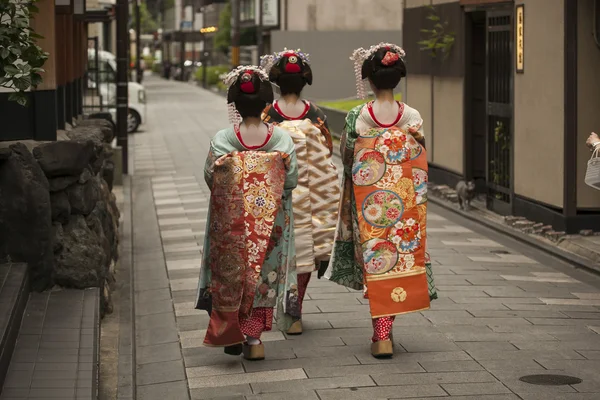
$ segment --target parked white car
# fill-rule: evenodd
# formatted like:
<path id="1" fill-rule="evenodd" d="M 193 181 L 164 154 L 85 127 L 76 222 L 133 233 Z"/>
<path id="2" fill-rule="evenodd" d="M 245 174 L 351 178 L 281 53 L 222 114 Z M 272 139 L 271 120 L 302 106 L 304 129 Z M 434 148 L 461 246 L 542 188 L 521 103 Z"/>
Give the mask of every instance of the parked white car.
<path id="1" fill-rule="evenodd" d="M 115 81 L 117 67 L 115 55 L 106 51 L 98 50 L 98 78 L 93 73 L 96 53 L 95 49 L 88 49 L 88 68 L 89 72 L 88 83 L 88 88 L 94 88 L 99 85 L 98 91 L 101 96 L 102 105 L 108 109 L 112 116 L 114 121 L 116 121 L 116 86 Z M 146 119 L 146 92 L 143 86 L 136 82 L 128 82 L 128 102 L 127 129 L 128 133 L 136 132 Z"/>

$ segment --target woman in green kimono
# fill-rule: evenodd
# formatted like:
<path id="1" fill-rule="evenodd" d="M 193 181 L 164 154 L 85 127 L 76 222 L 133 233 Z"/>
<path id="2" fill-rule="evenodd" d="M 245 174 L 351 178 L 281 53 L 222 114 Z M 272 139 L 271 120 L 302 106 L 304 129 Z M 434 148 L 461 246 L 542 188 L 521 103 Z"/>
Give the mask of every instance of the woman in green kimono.
<path id="1" fill-rule="evenodd" d="M 244 354 L 245 359 L 258 360 L 265 358 L 264 347 L 260 339 L 262 332 L 271 330 L 274 306 L 278 306 L 278 328 L 286 331 L 298 315 L 298 294 L 295 269 L 293 223 L 291 195 L 297 184 L 297 169 L 294 143 L 286 132 L 261 121 L 261 112 L 273 99 L 272 88 L 263 70 L 254 66 L 241 66 L 227 75 L 224 81 L 229 88 L 227 97 L 233 126 L 218 132 L 212 140 L 205 168 L 205 179 L 211 190 L 211 197 L 196 308 L 209 311 L 210 321 L 204 342 L 208 346 L 225 347 L 225 353 L 235 355 Z"/>
<path id="2" fill-rule="evenodd" d="M 365 98 L 364 83 L 368 81 L 376 99 L 356 107 L 348 113 L 341 141 L 341 151 L 344 167 L 341 202 L 336 237 L 327 278 L 337 283 L 356 290 L 363 289 L 369 300 L 373 329 L 371 352 L 376 358 L 393 356 L 392 326 L 396 315 L 429 309 L 431 299 L 436 298 L 426 252 L 426 236 L 427 184 L 428 169 L 421 117 L 417 110 L 395 100 L 393 91 L 407 72 L 403 60 L 404 52 L 398 45 L 381 43 L 368 49 L 357 49 L 353 54 L 359 97 Z"/>

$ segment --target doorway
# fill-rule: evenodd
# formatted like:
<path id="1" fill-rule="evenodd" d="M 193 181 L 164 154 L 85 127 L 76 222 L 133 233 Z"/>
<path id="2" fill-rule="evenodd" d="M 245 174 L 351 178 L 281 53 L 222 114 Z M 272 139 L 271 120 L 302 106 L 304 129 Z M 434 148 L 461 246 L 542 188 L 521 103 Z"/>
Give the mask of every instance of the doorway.
<path id="1" fill-rule="evenodd" d="M 487 208 L 502 215 L 512 214 L 513 184 L 513 158 L 512 154 L 513 106 L 513 8 L 506 9 L 488 9 L 469 12 L 466 17 L 466 32 L 467 48 L 465 92 L 465 172 L 466 178 L 475 181 L 478 192 L 484 194 Z"/>
<path id="2" fill-rule="evenodd" d="M 466 164 L 464 169 L 467 181 L 471 180 L 475 182 L 477 193 L 486 194 L 486 24 L 486 11 L 477 11 L 466 14 L 467 30 L 466 28 L 467 52 L 465 83 L 466 92 L 465 94 L 467 115 L 465 119 L 465 158 Z"/>

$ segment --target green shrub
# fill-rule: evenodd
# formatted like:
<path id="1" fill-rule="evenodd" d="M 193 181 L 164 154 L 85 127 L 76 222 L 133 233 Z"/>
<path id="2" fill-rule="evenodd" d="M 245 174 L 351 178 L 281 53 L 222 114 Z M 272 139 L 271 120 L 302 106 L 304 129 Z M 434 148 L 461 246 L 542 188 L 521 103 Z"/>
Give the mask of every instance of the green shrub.
<path id="1" fill-rule="evenodd" d="M 228 66 L 224 65 L 218 65 L 216 66 L 209 66 L 207 69 L 207 84 L 211 86 L 217 85 L 221 80 L 220 76 L 225 73 L 227 73 L 232 69 Z M 198 82 L 202 82 L 203 77 L 204 65 L 196 70 L 196 75 L 195 77 Z"/>
<path id="2" fill-rule="evenodd" d="M 321 105 L 326 107 L 343 111 L 349 111 L 355 107 L 362 104 L 366 102 L 374 99 L 373 97 L 369 97 L 366 99 L 349 99 L 343 100 L 325 101 L 318 103 Z M 398 93 L 394 96 L 397 101 L 402 101 L 402 93 Z"/>
<path id="3" fill-rule="evenodd" d="M 217 88 L 221 90 L 221 91 L 225 91 L 225 93 L 228 89 L 226 85 L 220 80 L 217 83 Z"/>
<path id="4" fill-rule="evenodd" d="M 155 59 L 154 58 L 152 55 L 146 55 L 148 56 L 143 56 L 144 64 L 145 62 L 146 69 L 152 69 L 154 64 Z"/>

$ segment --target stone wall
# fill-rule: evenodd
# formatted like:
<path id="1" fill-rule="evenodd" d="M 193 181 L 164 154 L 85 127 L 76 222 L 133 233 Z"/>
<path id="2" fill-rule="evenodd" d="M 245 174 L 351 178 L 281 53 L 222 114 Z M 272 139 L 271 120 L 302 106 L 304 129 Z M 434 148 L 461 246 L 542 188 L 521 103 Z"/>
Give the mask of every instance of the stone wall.
<path id="1" fill-rule="evenodd" d="M 112 161 L 111 142 L 114 136 L 113 126 L 105 120 L 86 120 L 80 122 L 60 140 L 46 143 L 32 142 L 8 144 L 0 142 L 0 189 L 0 261 L 26 262 L 30 265 L 32 290 L 40 291 L 48 289 L 55 285 L 72 288 L 100 287 L 103 295 L 103 309 L 110 308 L 110 296 L 107 284 L 113 280 L 114 266 L 118 258 L 118 229 L 119 213 L 112 190 L 114 165 Z"/>

